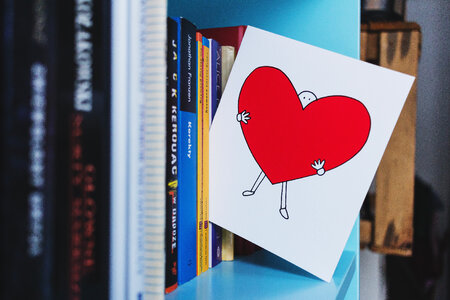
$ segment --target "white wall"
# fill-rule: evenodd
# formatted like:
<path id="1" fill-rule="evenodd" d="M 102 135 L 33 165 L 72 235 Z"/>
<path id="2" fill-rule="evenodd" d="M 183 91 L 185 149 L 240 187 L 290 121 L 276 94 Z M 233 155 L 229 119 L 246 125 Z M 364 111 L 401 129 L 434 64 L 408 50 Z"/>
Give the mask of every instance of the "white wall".
<path id="1" fill-rule="evenodd" d="M 381 254 L 375 253 L 369 250 L 365 249 L 360 252 L 360 300 L 382 300 L 386 299 L 386 288 L 384 272 L 384 265 L 385 261 L 384 258 L 385 256 Z"/>

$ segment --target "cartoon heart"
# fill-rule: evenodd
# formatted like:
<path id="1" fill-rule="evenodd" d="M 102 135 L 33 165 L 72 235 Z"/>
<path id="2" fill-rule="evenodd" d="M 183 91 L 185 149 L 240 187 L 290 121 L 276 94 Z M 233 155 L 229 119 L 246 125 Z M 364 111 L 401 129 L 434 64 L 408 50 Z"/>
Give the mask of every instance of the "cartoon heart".
<path id="1" fill-rule="evenodd" d="M 287 76 L 279 69 L 272 67 L 259 67 L 248 76 L 243 85 L 240 92 L 238 107 L 239 113 L 248 112 L 250 118 L 246 123 L 240 122 L 245 139 L 253 156 L 272 184 L 293 180 L 317 174 L 317 170 L 311 166 L 318 160 L 325 161 L 324 170 L 329 171 L 347 162 L 361 150 L 367 140 L 370 130 L 371 122 L 369 113 L 363 104 L 358 100 L 344 96 L 331 96 L 320 98 L 307 104 L 304 108 L 295 89 Z"/>

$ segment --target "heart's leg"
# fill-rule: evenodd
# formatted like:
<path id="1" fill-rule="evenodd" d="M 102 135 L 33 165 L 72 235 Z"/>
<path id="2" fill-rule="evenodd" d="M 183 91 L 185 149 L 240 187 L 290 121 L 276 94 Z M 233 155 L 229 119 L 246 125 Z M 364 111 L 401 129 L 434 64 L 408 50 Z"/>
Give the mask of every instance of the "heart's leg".
<path id="1" fill-rule="evenodd" d="M 244 196 L 250 196 L 254 194 L 258 188 L 261 183 L 264 179 L 266 177 L 263 171 L 261 171 L 261 172 L 253 185 L 251 189 L 252 190 L 246 190 L 241 194 Z"/>
<path id="2" fill-rule="evenodd" d="M 289 219 L 289 217 L 287 209 L 287 181 L 283 182 L 282 183 L 281 198 L 280 209 L 279 211 L 283 218 L 288 219 Z"/>

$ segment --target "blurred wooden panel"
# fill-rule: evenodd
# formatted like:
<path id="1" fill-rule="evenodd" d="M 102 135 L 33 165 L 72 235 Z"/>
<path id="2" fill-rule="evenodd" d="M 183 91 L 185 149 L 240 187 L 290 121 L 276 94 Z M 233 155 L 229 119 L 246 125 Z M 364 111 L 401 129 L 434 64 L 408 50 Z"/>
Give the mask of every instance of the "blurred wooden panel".
<path id="1" fill-rule="evenodd" d="M 379 54 L 379 35 L 380 34 L 371 32 L 370 32 L 365 31 L 361 32 L 361 44 L 360 59 L 369 62 L 378 64 Z"/>
<path id="2" fill-rule="evenodd" d="M 374 239 L 371 247 L 375 251 L 389 254 L 406 255 L 412 255 L 413 233 L 414 180 L 415 135 L 416 117 L 416 83 L 413 87 L 407 99 L 376 174 L 376 183 L 374 233 Z M 384 67 L 416 76 L 417 72 L 420 43 L 420 30 L 412 30 L 379 32 L 379 64 Z"/>
<path id="3" fill-rule="evenodd" d="M 368 32 L 364 31 L 361 32 L 360 41 L 360 60 L 367 61 L 367 56 L 368 38 Z"/>
<path id="4" fill-rule="evenodd" d="M 370 245 L 372 241 L 372 222 L 368 220 L 365 220 L 361 219 L 360 224 L 360 245 L 361 249 L 362 249 Z"/>
<path id="5" fill-rule="evenodd" d="M 394 21 L 390 21 L 386 22 L 371 22 L 364 24 L 361 25 L 361 31 L 382 32 L 392 31 L 396 32 L 403 31 L 420 31 L 420 26 L 416 23 L 412 22 Z"/>

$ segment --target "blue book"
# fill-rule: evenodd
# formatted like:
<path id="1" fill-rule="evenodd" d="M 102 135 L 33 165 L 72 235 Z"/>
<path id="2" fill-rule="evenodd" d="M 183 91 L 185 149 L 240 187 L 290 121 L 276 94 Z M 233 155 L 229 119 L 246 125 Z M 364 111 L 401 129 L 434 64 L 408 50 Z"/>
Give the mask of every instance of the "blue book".
<path id="1" fill-rule="evenodd" d="M 178 55 L 179 59 L 178 68 L 179 79 L 178 118 L 178 225 L 178 284 L 180 285 L 190 280 L 196 276 L 197 256 L 196 250 L 197 244 L 196 235 L 197 213 L 197 142 L 198 138 L 197 115 L 197 57 L 196 34 L 196 26 L 185 19 L 179 17 L 174 19 L 178 24 Z"/>
<path id="2" fill-rule="evenodd" d="M 210 43 L 210 89 L 210 123 L 212 123 L 213 119 L 218 107 L 222 92 L 221 67 L 222 60 L 221 57 L 221 45 L 217 41 L 213 39 L 209 39 Z M 209 267 L 211 268 L 215 266 L 222 261 L 222 232 L 221 228 L 216 225 L 211 223 L 210 230 L 210 236 L 209 240 L 210 244 L 209 263 Z"/>
<path id="3" fill-rule="evenodd" d="M 211 100 L 210 98 L 211 104 L 211 123 L 218 108 L 222 94 L 222 78 L 221 74 L 222 64 L 222 55 L 221 46 L 215 39 L 210 39 L 210 52 L 211 60 L 210 64 L 211 72 Z"/>

